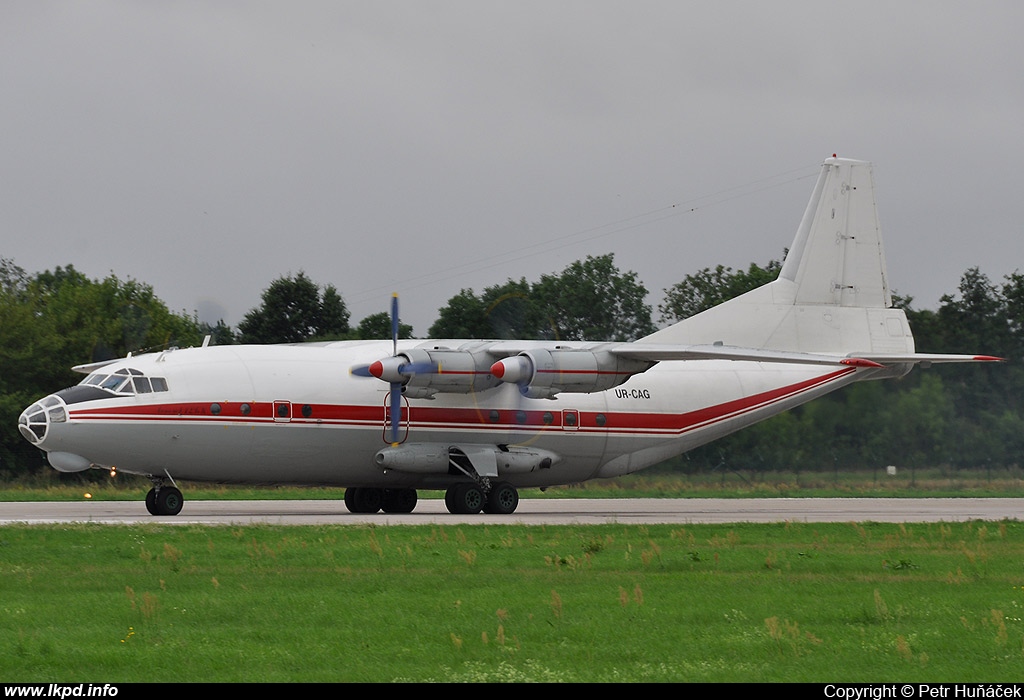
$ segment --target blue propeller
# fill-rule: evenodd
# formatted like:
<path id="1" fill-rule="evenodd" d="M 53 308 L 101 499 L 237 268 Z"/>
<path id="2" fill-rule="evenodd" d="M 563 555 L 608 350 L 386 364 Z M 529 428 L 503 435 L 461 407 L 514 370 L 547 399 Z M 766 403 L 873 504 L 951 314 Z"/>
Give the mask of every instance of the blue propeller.
<path id="1" fill-rule="evenodd" d="M 401 411 L 402 381 L 396 381 L 392 379 L 390 383 L 390 396 L 389 407 L 390 411 L 391 445 L 398 445 Z M 397 346 L 399 331 L 398 296 L 396 292 L 392 295 L 391 308 L 391 326 L 393 346 L 392 358 L 397 358 Z M 396 369 L 401 376 L 401 365 Z"/>
<path id="2" fill-rule="evenodd" d="M 398 295 L 393 293 L 391 307 L 391 331 L 393 352 L 391 356 L 377 361 L 369 365 L 362 365 L 351 368 L 351 374 L 363 377 L 373 377 L 389 382 L 389 405 L 390 443 L 398 445 L 401 414 L 402 388 L 409 378 L 417 374 L 437 373 L 439 369 L 437 363 L 411 362 L 404 356 L 398 354 L 397 346 L 400 326 L 399 322 Z"/>

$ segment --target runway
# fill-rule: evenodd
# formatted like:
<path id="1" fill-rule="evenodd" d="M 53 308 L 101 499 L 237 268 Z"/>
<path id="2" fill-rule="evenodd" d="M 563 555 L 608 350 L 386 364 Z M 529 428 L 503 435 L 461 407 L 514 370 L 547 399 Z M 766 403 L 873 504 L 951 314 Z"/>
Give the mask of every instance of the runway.
<path id="1" fill-rule="evenodd" d="M 966 498 L 874 499 L 870 498 L 662 499 L 640 498 L 632 499 L 523 499 L 514 515 L 455 515 L 448 513 L 441 499 L 421 500 L 412 514 L 350 514 L 340 500 L 187 501 L 179 516 L 154 517 L 148 514 L 142 501 L 20 502 L 0 503 L 0 525 L 70 523 L 81 522 L 122 525 L 149 523 L 188 525 L 229 525 L 252 524 L 294 525 L 340 525 L 519 524 L 528 525 L 660 524 L 810 522 L 924 522 L 1019 519 L 1024 511 L 1024 499 L 1002 498 Z"/>

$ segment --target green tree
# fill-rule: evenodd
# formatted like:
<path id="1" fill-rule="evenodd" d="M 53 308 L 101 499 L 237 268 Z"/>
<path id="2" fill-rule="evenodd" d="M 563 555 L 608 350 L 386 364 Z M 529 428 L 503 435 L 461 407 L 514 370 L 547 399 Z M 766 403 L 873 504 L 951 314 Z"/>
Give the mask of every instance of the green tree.
<path id="1" fill-rule="evenodd" d="M 221 319 L 214 325 L 204 322 L 199 323 L 199 331 L 203 337 L 209 336 L 211 339 L 210 344 L 215 345 L 228 345 L 236 343 L 235 332 Z"/>
<path id="2" fill-rule="evenodd" d="M 349 332 L 349 312 L 334 286 L 327 286 L 322 295 L 317 284 L 300 271 L 294 278 L 290 276 L 277 278 L 263 293 L 261 306 L 250 310 L 238 325 L 239 342 L 260 344 L 283 343 L 295 343 L 315 339 L 335 339 L 343 337 Z"/>
<path id="3" fill-rule="evenodd" d="M 485 338 L 494 337 L 488 332 L 487 319 L 487 314 L 484 302 L 470 289 L 462 289 L 459 293 L 449 299 L 448 304 L 440 310 L 438 318 L 427 331 L 430 338 Z"/>
<path id="4" fill-rule="evenodd" d="M 547 274 L 531 285 L 524 279 L 486 288 L 479 297 L 471 290 L 462 289 L 440 312 L 438 321 L 430 328 L 430 337 L 501 338 L 618 341 L 633 340 L 654 331 L 650 307 L 644 302 L 647 292 L 634 272 L 622 273 L 614 264 L 614 257 L 610 254 L 575 262 L 558 274 Z"/>
<path id="5" fill-rule="evenodd" d="M 553 339 L 576 340 L 631 341 L 654 332 L 650 306 L 645 301 L 647 291 L 634 272 L 621 273 L 615 265 L 612 253 L 597 257 L 587 256 L 586 260 L 573 262 L 560 275 L 545 275 L 532 287 L 532 297 L 551 321 Z"/>
<path id="6" fill-rule="evenodd" d="M 365 317 L 358 325 L 354 334 L 357 339 L 369 340 L 374 339 L 392 339 L 392 327 L 390 312 L 379 312 Z M 403 339 L 412 338 L 412 326 L 399 322 L 399 329 L 398 338 Z"/>
<path id="7" fill-rule="evenodd" d="M 471 289 L 464 289 L 449 300 L 448 305 L 440 310 L 438 320 L 430 327 L 429 334 L 432 338 L 518 339 L 531 339 L 541 337 L 544 329 L 550 329 L 550 324 L 534 298 L 530 284 L 523 278 L 518 281 L 510 280 L 503 284 L 487 287 L 479 297 Z"/>
<path id="8" fill-rule="evenodd" d="M 1005 310 L 1007 318 L 1007 326 L 1011 341 L 1007 357 L 1017 359 L 1024 359 L 1024 275 L 1017 271 L 1006 277 L 1006 282 L 1002 288 L 1002 295 L 1005 305 Z"/>
<path id="9" fill-rule="evenodd" d="M 122 281 L 112 275 L 102 280 L 92 280 L 69 265 L 29 276 L 9 261 L 1 261 L 0 266 L 0 363 L 4 370 L 0 373 L 0 468 L 24 468 L 26 464 L 42 464 L 32 448 L 22 440 L 16 429 L 17 415 L 31 402 L 47 394 L 78 382 L 82 378 L 71 371 L 71 366 L 174 345 L 197 345 L 202 339 L 195 318 L 171 312 L 155 295 L 151 287 L 133 280 Z"/>

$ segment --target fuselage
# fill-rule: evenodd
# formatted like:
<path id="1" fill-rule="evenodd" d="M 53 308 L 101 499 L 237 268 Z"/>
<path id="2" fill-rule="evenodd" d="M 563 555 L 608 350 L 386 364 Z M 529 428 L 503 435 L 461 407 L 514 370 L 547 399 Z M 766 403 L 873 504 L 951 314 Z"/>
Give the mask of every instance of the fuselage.
<path id="1" fill-rule="evenodd" d="M 349 487 L 444 488 L 458 477 L 446 469 L 407 470 L 382 467 L 377 453 L 391 448 L 387 381 L 351 375 L 349 368 L 391 355 L 392 343 L 372 341 L 280 346 L 225 346 L 182 349 L 126 358 L 94 370 L 81 384 L 41 400 L 23 413 L 19 424 L 27 439 L 49 453 L 52 466 L 65 472 L 98 467 L 177 480 L 335 485 Z M 397 446 L 483 446 L 540 451 L 556 457 L 543 464 L 498 467 L 498 476 L 520 487 L 548 486 L 622 475 L 650 466 L 871 374 L 854 368 L 711 360 L 658 364 L 612 389 L 590 393 L 561 393 L 552 398 L 527 398 L 511 383 L 465 393 L 437 393 L 431 398 L 403 398 Z M 487 341 L 446 341 L 448 345 L 486 353 Z M 422 341 L 402 341 L 398 350 L 415 347 Z"/>

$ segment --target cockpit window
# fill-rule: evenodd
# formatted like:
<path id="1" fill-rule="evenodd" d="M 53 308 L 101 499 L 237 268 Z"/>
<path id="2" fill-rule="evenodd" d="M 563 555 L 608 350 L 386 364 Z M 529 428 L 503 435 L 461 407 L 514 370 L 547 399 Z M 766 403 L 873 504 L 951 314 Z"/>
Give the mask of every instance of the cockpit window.
<path id="1" fill-rule="evenodd" d="M 120 393 L 120 389 L 128 380 L 128 378 L 116 374 L 106 377 L 100 384 L 101 387 L 115 393 Z"/>
<path id="2" fill-rule="evenodd" d="M 122 368 L 110 373 L 100 371 L 90 374 L 79 384 L 98 387 L 115 394 L 122 395 L 144 394 L 169 391 L 165 377 L 147 377 L 139 370 L 132 368 Z"/>

